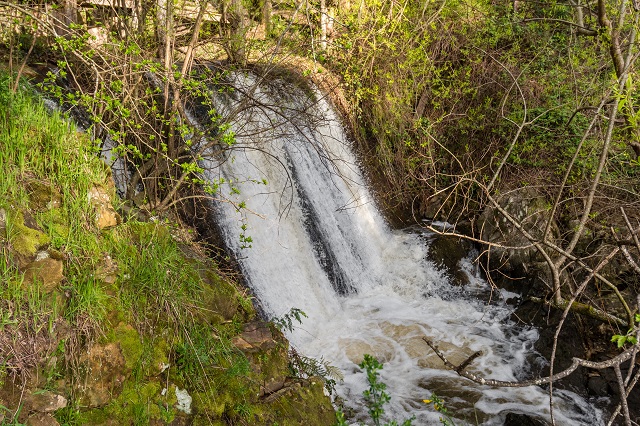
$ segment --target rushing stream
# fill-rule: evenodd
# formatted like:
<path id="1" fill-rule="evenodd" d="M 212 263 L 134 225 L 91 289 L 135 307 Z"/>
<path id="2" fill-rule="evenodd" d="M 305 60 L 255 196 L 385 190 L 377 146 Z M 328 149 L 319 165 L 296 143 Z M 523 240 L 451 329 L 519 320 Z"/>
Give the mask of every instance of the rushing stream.
<path id="1" fill-rule="evenodd" d="M 243 273 L 266 312 L 270 317 L 280 317 L 296 307 L 309 316 L 288 338 L 301 353 L 326 360 L 343 371 L 344 380 L 336 389 L 345 402 L 363 416 L 362 392 L 367 386 L 365 376 L 356 365 L 369 353 L 385 364 L 381 376 L 392 398 L 386 413 L 399 421 L 416 415 L 415 425 L 439 424 L 439 414 L 422 401 L 434 392 L 444 399 L 451 414 L 471 424 L 502 424 L 509 411 L 549 419 L 549 396 L 541 387 L 495 388 L 479 386 L 448 371 L 421 338 L 426 337 L 436 342 L 455 364 L 477 351 L 483 352 L 468 369 L 489 379 L 520 380 L 546 362 L 532 350 L 538 334 L 534 328 L 517 326 L 509 320 L 511 309 L 499 300 L 488 304 L 473 296 L 488 291 L 486 282 L 469 271 L 470 283 L 464 290 L 450 284 L 447 277 L 427 260 L 428 244 L 424 235 L 390 229 L 374 204 L 337 116 L 319 93 L 309 93 L 284 83 L 255 88 L 253 77 L 237 76 L 235 83 L 262 105 L 246 109 L 246 95 L 227 96 L 216 105 L 223 116 L 233 116 L 232 128 L 237 135 L 236 145 L 223 159 L 205 161 L 209 180 L 227 179 L 238 191 L 227 190 L 226 197 L 236 203 L 217 203 L 218 221 L 228 247 L 235 253 Z M 580 396 L 566 391 L 556 392 L 554 411 L 558 425 L 601 424 L 600 412 Z M 245 209 L 236 209 L 240 202 L 247 204 Z"/>

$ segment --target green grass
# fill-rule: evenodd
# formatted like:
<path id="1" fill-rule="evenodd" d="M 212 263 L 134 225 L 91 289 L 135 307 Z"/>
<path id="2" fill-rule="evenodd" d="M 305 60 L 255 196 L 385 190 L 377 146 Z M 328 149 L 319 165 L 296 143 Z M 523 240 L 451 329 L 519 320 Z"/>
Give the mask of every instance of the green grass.
<path id="1" fill-rule="evenodd" d="M 16 93 L 10 92 L 8 75 L 0 75 L 0 186 L 3 230 L 0 234 L 0 333 L 17 337 L 21 331 L 50 340 L 55 351 L 71 355 L 86 342 L 118 342 L 126 359 L 126 370 L 130 372 L 123 395 L 104 408 L 105 415 L 136 424 L 147 424 L 150 418 L 173 418 L 172 410 L 158 410 L 163 400 L 157 380 L 158 364 L 170 363 L 172 380 L 192 389 L 221 391 L 230 377 L 236 379 L 232 391 L 236 393 L 249 388 L 245 383 L 250 370 L 247 361 L 230 343 L 230 338 L 241 329 L 241 322 L 254 314 L 238 291 L 210 272 L 213 265 L 186 256 L 170 233 L 170 223 L 144 223 L 129 221 L 113 229 L 100 232 L 95 225 L 95 213 L 86 195 L 93 185 L 106 185 L 109 172 L 99 158 L 93 142 L 59 113 L 50 113 L 33 91 L 23 88 Z M 25 283 L 16 254 L 18 249 L 27 257 L 42 249 L 63 260 L 65 280 L 52 294 L 44 294 L 39 284 Z M 91 415 L 73 404 L 56 414 L 61 424 L 80 424 Z M 65 366 L 57 364 L 43 368 L 48 387 L 65 374 L 73 374 L 73 362 Z M 53 331 L 55 322 L 65 320 L 74 331 L 71 337 L 56 342 Z M 17 360 L 4 358 L 0 373 L 15 373 L 21 365 Z M 115 278 L 107 282 L 101 274 L 106 256 L 112 259 L 115 270 L 106 272 Z M 226 299 L 226 313 L 217 312 L 209 302 Z M 41 232 L 27 225 L 26 216 L 35 219 Z M 35 360 L 27 368 L 39 368 Z"/>

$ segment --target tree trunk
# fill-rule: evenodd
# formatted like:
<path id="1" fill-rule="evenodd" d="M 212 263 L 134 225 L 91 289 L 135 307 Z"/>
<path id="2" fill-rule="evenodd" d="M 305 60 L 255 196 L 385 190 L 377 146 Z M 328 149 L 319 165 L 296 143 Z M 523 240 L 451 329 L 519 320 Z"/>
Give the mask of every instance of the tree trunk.
<path id="1" fill-rule="evenodd" d="M 327 44 L 327 36 L 328 16 L 327 11 L 326 0 L 320 0 L 320 23 L 321 31 L 320 42 L 320 46 L 322 50 L 326 50 Z"/>
<path id="2" fill-rule="evenodd" d="M 229 25 L 230 29 L 229 48 L 229 59 L 234 63 L 243 66 L 246 64 L 246 38 L 245 38 L 248 27 L 248 16 L 246 8 L 242 5 L 242 0 L 231 0 L 231 7 L 229 11 Z"/>
<path id="3" fill-rule="evenodd" d="M 262 17 L 265 29 L 265 38 L 268 38 L 270 34 L 272 29 L 271 26 L 271 21 L 272 7 L 271 0 L 264 0 L 263 7 L 263 17 Z"/>

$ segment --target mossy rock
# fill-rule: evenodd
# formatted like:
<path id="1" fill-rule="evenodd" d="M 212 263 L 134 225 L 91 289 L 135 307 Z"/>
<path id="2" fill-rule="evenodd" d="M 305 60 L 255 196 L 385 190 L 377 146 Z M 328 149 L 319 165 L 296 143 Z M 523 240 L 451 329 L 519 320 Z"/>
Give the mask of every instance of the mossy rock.
<path id="1" fill-rule="evenodd" d="M 131 239 L 136 243 L 141 244 L 145 244 L 151 241 L 165 242 L 166 241 L 172 241 L 172 237 L 166 225 L 154 222 L 135 222 L 133 223 L 129 223 L 129 228 L 132 234 Z"/>
<path id="2" fill-rule="evenodd" d="M 217 419 L 221 419 L 225 412 L 228 411 L 228 407 L 233 405 L 234 400 L 233 396 L 226 392 L 213 389 L 209 389 L 208 391 L 202 392 L 194 392 L 192 396 L 193 400 L 193 407 L 194 411 L 200 418 Z"/>
<path id="3" fill-rule="evenodd" d="M 324 395 L 324 382 L 319 378 L 312 378 L 295 383 L 268 397 L 255 407 L 252 421 L 248 423 L 253 424 L 288 426 L 316 426 L 333 425 L 336 421 L 335 411 L 328 396 Z"/>
<path id="4" fill-rule="evenodd" d="M 26 267 L 24 275 L 23 287 L 26 288 L 35 284 L 38 284 L 43 292 L 47 294 L 52 293 L 61 282 L 65 278 L 63 274 L 63 262 L 49 257 L 29 263 Z"/>
<path id="5" fill-rule="evenodd" d="M 156 381 L 139 382 L 132 378 L 126 382 L 120 395 L 104 408 L 104 412 L 108 413 L 111 417 L 117 419 L 119 424 L 149 424 L 153 419 L 162 424 L 168 424 L 172 422 L 175 417 L 175 410 L 174 406 L 176 402 L 175 391 L 175 386 L 170 386 L 167 390 L 163 392 L 164 384 Z"/>
<path id="6" fill-rule="evenodd" d="M 7 224 L 4 233 L 4 237 L 9 239 L 11 243 L 11 249 L 21 267 L 29 263 L 35 256 L 38 250 L 47 245 L 50 241 L 49 237 L 39 229 L 35 221 L 28 213 L 18 212 L 9 212 L 7 215 Z"/>
<path id="7" fill-rule="evenodd" d="M 37 211 L 43 211 L 55 208 L 59 208 L 62 204 L 62 198 L 60 192 L 50 183 L 38 180 L 32 180 L 26 184 L 26 189 L 28 190 L 30 202 L 29 204 L 31 208 Z"/>
<path id="8" fill-rule="evenodd" d="M 111 414 L 106 409 L 102 408 L 93 409 L 81 412 L 79 415 L 78 423 L 84 425 L 107 426 L 114 426 L 118 424 Z"/>
<path id="9" fill-rule="evenodd" d="M 200 311 L 200 314 L 203 319 L 213 325 L 217 325 L 226 321 L 230 321 L 239 314 L 243 317 L 249 317 L 253 315 L 247 314 L 240 302 L 241 295 L 234 285 L 223 279 L 211 271 L 199 271 L 203 281 L 201 297 L 202 305 L 205 309 Z"/>
<path id="10" fill-rule="evenodd" d="M 254 322 L 245 324 L 243 333 L 234 339 L 234 344 L 244 352 L 251 365 L 253 371 L 260 384 L 259 395 L 270 394 L 281 389 L 284 385 L 287 377 L 290 373 L 288 351 L 288 343 L 282 332 L 270 324 L 261 322 Z"/>

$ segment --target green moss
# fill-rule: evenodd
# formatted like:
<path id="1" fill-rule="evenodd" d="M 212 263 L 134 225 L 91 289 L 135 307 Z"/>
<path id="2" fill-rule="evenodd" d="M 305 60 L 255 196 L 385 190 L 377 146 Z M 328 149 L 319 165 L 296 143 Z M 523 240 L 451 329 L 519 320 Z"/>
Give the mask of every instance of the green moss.
<path id="1" fill-rule="evenodd" d="M 175 394 L 175 387 L 168 389 L 163 396 L 163 384 L 154 381 L 144 382 L 137 382 L 134 380 L 130 380 L 125 383 L 122 393 L 105 408 L 105 412 L 119 420 L 121 424 L 147 424 L 153 419 L 162 421 L 169 424 L 175 418 L 175 410 L 173 407 L 176 401 Z"/>
<path id="2" fill-rule="evenodd" d="M 209 418 L 221 418 L 227 410 L 227 407 L 233 405 L 233 397 L 225 392 L 219 392 L 213 389 L 206 392 L 196 392 L 192 395 L 193 401 L 193 408 L 196 413 L 207 416 Z"/>
<path id="3" fill-rule="evenodd" d="M 21 256 L 30 257 L 35 255 L 38 249 L 44 246 L 50 242 L 49 237 L 42 232 L 31 228 L 25 225 L 23 213 L 19 212 L 10 212 L 7 216 L 7 228 L 8 238 L 11 242 L 12 250 Z"/>
<path id="4" fill-rule="evenodd" d="M 116 342 L 118 343 L 124 356 L 127 369 L 132 370 L 137 366 L 144 352 L 144 346 L 139 334 L 131 325 L 122 323 L 109 332 L 109 341 Z"/>
<path id="5" fill-rule="evenodd" d="M 154 367 L 163 369 L 160 366 L 169 364 L 169 358 L 170 346 L 168 342 L 164 339 L 159 339 L 154 342 L 153 347 L 153 356 L 152 363 Z"/>
<path id="6" fill-rule="evenodd" d="M 312 378 L 289 388 L 274 400 L 268 400 L 254 406 L 253 420 L 249 424 L 276 424 L 283 426 L 326 425 L 331 425 L 335 423 L 335 412 L 329 398 L 325 395 L 323 390 L 324 386 L 322 380 Z"/>
<path id="7" fill-rule="evenodd" d="M 155 376 L 159 374 L 165 369 L 167 365 L 170 365 L 169 356 L 171 348 L 167 340 L 161 337 L 150 338 L 145 339 L 144 346 L 144 352 L 141 359 L 141 365 L 143 374 L 147 377 L 151 376 Z"/>
<path id="8" fill-rule="evenodd" d="M 108 410 L 103 408 L 93 409 L 86 411 L 80 413 L 79 424 L 86 425 L 101 425 L 109 423 L 113 416 Z"/>
<path id="9" fill-rule="evenodd" d="M 62 208 L 53 208 L 37 214 L 36 218 L 41 226 L 45 229 L 51 240 L 53 246 L 60 249 L 67 241 L 70 235 L 70 230 L 67 219 Z"/>

